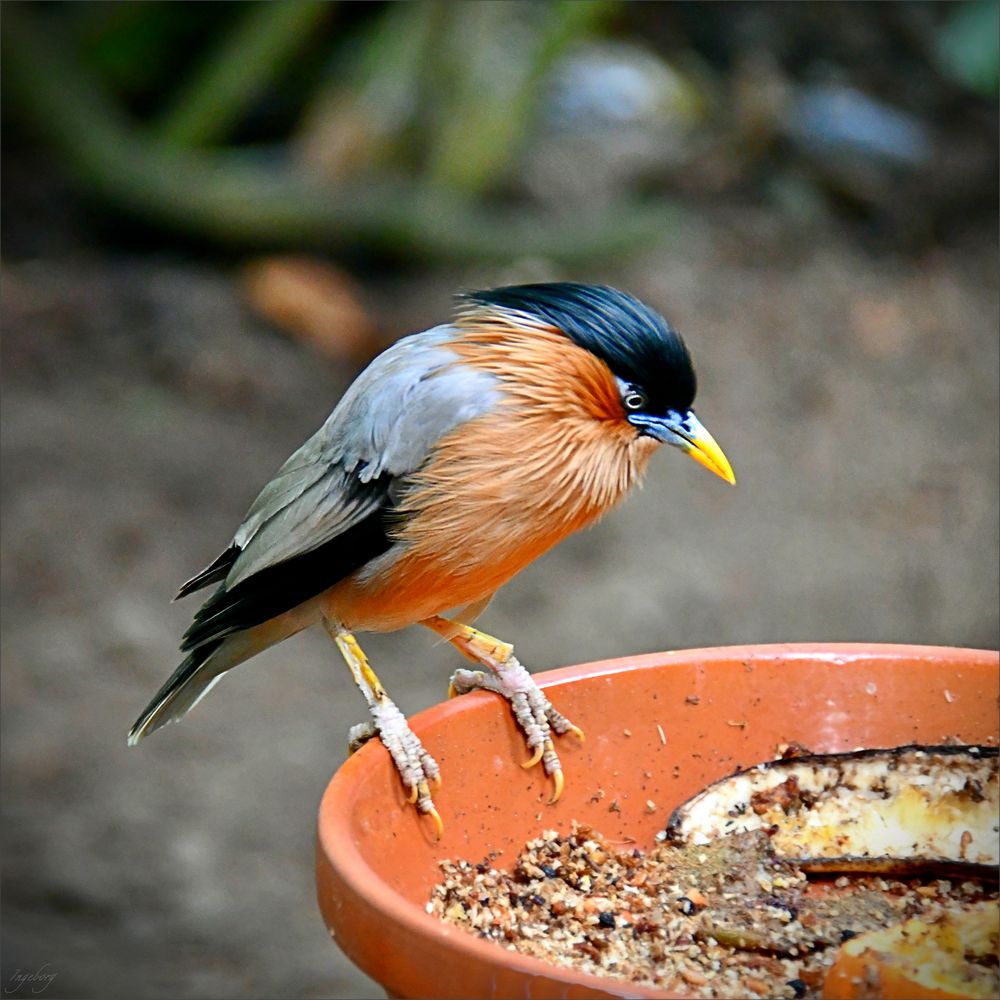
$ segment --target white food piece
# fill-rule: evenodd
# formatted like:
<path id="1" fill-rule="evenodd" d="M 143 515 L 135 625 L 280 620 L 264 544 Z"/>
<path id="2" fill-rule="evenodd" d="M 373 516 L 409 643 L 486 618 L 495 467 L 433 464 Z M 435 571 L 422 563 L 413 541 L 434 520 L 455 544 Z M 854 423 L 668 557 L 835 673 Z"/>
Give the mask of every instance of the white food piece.
<path id="1" fill-rule="evenodd" d="M 842 754 L 812 755 L 760 764 L 713 784 L 675 810 L 666 829 L 674 842 L 701 844 L 736 832 L 760 829 L 769 830 L 775 853 L 813 870 L 891 870 L 893 861 L 932 865 L 996 867 L 1000 861 L 1000 835 L 997 748 L 945 746 L 866 750 Z"/>

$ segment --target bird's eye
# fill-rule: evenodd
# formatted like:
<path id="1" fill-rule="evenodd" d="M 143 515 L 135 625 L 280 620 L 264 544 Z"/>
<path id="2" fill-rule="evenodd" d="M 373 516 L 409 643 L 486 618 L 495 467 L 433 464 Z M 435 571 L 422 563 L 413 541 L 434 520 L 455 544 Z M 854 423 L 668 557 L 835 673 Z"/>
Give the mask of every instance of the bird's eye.
<path id="1" fill-rule="evenodd" d="M 641 410 L 647 405 L 648 400 L 643 392 L 631 386 L 625 393 L 623 397 L 623 404 L 626 409 L 633 412 Z"/>

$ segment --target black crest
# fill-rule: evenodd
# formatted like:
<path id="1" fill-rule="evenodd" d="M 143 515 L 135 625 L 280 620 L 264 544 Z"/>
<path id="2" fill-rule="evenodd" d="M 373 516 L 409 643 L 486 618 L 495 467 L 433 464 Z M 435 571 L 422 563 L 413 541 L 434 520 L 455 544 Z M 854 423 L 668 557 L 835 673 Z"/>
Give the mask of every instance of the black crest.
<path id="1" fill-rule="evenodd" d="M 469 293 L 461 297 L 468 302 L 528 314 L 558 328 L 572 340 L 606 362 L 616 376 L 645 389 L 653 410 L 689 409 L 696 393 L 696 378 L 688 351 L 681 337 L 661 315 L 632 296 L 611 287 L 568 282 L 517 285 Z"/>

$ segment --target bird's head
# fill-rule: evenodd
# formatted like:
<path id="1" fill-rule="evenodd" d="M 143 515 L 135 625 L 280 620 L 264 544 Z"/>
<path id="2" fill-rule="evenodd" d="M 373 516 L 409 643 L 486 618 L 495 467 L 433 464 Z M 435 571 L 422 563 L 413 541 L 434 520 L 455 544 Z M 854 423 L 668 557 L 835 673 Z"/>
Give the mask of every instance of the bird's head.
<path id="1" fill-rule="evenodd" d="M 560 330 L 566 337 L 604 362 L 614 377 L 625 419 L 639 434 L 679 448 L 695 460 L 731 484 L 736 482 L 733 470 L 722 450 L 691 409 L 696 391 L 696 378 L 688 350 L 680 336 L 661 315 L 627 293 L 605 286 L 565 282 L 518 285 L 471 293 L 463 297 L 474 307 L 497 310 Z"/>

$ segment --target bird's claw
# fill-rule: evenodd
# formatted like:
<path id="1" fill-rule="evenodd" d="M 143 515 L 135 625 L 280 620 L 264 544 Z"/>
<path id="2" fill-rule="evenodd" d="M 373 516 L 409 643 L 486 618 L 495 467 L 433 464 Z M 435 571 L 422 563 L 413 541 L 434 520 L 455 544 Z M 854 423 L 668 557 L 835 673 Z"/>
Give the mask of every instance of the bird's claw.
<path id="1" fill-rule="evenodd" d="M 422 781 L 411 788 L 408 798 L 409 804 L 415 804 L 420 814 L 429 816 L 434 824 L 436 839 L 440 840 L 443 834 L 444 826 L 440 816 L 431 798 L 429 786 L 427 781 Z M 439 776 L 432 779 L 439 788 L 441 781 Z"/>
<path id="2" fill-rule="evenodd" d="M 552 779 L 554 787 L 549 803 L 554 805 L 560 798 L 564 789 L 564 775 L 552 739 L 547 739 L 537 746 L 531 759 L 521 764 L 523 768 L 528 769 L 543 761 L 546 772 Z"/>
<path id="3" fill-rule="evenodd" d="M 425 814 L 431 817 L 434 824 L 435 830 L 435 836 L 438 841 L 442 838 L 444 830 L 444 825 L 435 807 L 432 805 L 425 810 Z"/>
<path id="4" fill-rule="evenodd" d="M 546 748 L 545 743 L 538 743 L 531 758 L 521 764 L 521 767 L 525 769 L 529 769 L 535 766 L 541 761 Z M 548 745 L 551 746 L 551 741 L 548 741 Z"/>
<path id="5" fill-rule="evenodd" d="M 370 721 L 352 726 L 348 734 L 348 755 L 352 755 L 360 750 L 362 746 L 379 735 L 378 730 L 374 723 Z"/>
<path id="6" fill-rule="evenodd" d="M 416 804 L 419 798 L 424 797 L 429 798 L 429 787 L 428 782 L 424 781 L 412 787 L 407 799 L 410 804 Z M 436 789 L 440 789 L 444 783 L 440 773 L 430 775 L 430 780 Z"/>
<path id="7" fill-rule="evenodd" d="M 562 768 L 556 768 L 551 775 L 553 780 L 554 788 L 552 796 L 549 801 L 550 804 L 555 804 L 560 798 L 562 794 L 564 786 L 564 778 Z"/>
<path id="8" fill-rule="evenodd" d="M 429 815 L 433 821 L 437 838 L 442 836 L 443 824 L 430 795 L 430 785 L 441 786 L 440 768 L 433 757 L 428 753 L 412 730 L 402 714 L 389 698 L 385 697 L 372 707 L 372 722 L 369 727 L 375 731 L 388 751 L 405 788 L 408 803 L 416 806 L 421 814 Z"/>
<path id="9" fill-rule="evenodd" d="M 585 738 L 584 732 L 558 712 L 516 659 L 512 655 L 503 670 L 493 673 L 460 669 L 452 675 L 448 696 L 460 695 L 476 689 L 491 691 L 501 695 L 509 701 L 516 721 L 525 736 L 532 757 L 520 764 L 525 769 L 530 769 L 541 763 L 547 775 L 553 777 L 554 793 L 550 801 L 555 803 L 560 797 L 564 787 L 564 778 L 559 757 L 554 746 L 552 734 L 572 734 L 582 743 Z"/>

